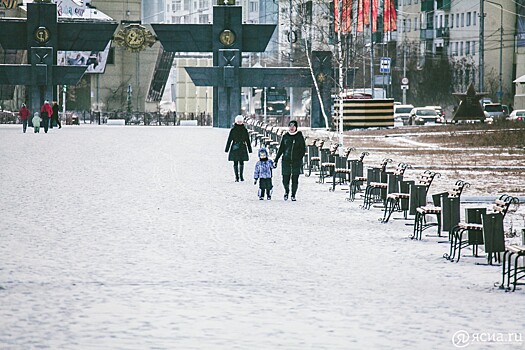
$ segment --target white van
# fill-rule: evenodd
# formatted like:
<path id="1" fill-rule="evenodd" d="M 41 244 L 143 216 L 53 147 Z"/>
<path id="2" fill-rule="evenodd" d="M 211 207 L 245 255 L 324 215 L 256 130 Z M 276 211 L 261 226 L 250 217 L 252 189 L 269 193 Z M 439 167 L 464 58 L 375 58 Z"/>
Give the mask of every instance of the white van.
<path id="1" fill-rule="evenodd" d="M 408 122 L 410 115 L 411 110 L 415 107 L 414 106 L 410 104 L 406 105 L 398 104 L 400 105 L 394 105 L 394 122 L 401 123 L 403 124 L 401 125 L 409 125 Z"/>

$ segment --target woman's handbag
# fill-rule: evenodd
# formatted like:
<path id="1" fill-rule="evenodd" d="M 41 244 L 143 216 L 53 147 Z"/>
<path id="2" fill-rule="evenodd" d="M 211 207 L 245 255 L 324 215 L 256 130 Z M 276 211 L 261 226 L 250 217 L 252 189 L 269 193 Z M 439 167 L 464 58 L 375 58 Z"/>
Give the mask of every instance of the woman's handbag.
<path id="1" fill-rule="evenodd" d="M 234 142 L 232 146 L 232 151 L 235 151 L 240 150 L 241 146 L 241 143 Z"/>

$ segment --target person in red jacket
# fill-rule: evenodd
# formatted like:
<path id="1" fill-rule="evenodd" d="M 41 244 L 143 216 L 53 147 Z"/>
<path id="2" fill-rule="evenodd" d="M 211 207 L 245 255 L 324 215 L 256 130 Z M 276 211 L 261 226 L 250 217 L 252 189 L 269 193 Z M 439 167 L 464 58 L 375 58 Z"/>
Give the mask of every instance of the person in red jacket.
<path id="1" fill-rule="evenodd" d="M 20 110 L 19 111 L 20 120 L 22 121 L 23 127 L 23 133 L 26 133 L 26 131 L 28 123 L 28 119 L 30 115 L 30 111 L 27 108 L 25 104 L 22 104 L 22 106 Z"/>
<path id="2" fill-rule="evenodd" d="M 45 100 L 40 110 L 40 117 L 42 118 L 45 134 L 46 132 L 47 134 L 50 123 L 50 119 L 53 114 L 53 111 L 51 106 L 48 100 Z"/>

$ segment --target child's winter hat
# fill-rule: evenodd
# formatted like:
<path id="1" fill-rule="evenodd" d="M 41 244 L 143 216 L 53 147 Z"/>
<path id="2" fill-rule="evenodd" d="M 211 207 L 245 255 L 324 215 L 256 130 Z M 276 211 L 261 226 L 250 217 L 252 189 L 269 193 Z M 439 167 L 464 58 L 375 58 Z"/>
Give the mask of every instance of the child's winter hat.
<path id="1" fill-rule="evenodd" d="M 298 128 L 298 122 L 295 120 L 291 120 L 288 125 L 289 126 L 296 126 L 294 127 Z"/>
<path id="2" fill-rule="evenodd" d="M 244 123 L 244 119 L 242 115 L 237 115 L 235 118 L 235 123 L 238 124 L 242 124 Z"/>
<path id="3" fill-rule="evenodd" d="M 266 148 L 263 147 L 259 149 L 258 154 L 260 155 L 262 152 L 266 157 L 267 159 L 268 157 L 268 153 L 266 149 Z"/>

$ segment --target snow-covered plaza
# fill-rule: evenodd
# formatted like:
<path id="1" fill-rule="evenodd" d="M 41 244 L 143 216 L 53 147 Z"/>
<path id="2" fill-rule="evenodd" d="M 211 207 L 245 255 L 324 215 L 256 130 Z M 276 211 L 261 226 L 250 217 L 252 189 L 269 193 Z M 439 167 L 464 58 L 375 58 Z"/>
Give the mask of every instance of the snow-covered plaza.
<path id="1" fill-rule="evenodd" d="M 381 224 L 382 212 L 376 208 L 364 210 L 359 207 L 362 201 L 346 202 L 347 194 L 339 188 L 329 193 L 327 184 L 318 184 L 315 177 L 300 177 L 297 202 L 284 201 L 279 168 L 275 171 L 273 200 L 260 201 L 252 178 L 257 155 L 255 149 L 245 167 L 245 182 L 234 182 L 233 170 L 224 149 L 229 130 L 198 127 L 65 126 L 45 134 L 23 133 L 21 125 L 0 125 L 0 349 L 383 349 L 525 349 L 525 323 L 522 312 L 525 299 L 523 288 L 508 293 L 493 286 L 501 281 L 501 266 L 478 266 L 485 261 L 466 251 L 458 264 L 442 258 L 450 246 L 437 237 L 424 237 L 420 242 L 409 239 L 412 229 L 404 219 Z"/>

